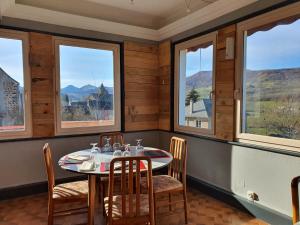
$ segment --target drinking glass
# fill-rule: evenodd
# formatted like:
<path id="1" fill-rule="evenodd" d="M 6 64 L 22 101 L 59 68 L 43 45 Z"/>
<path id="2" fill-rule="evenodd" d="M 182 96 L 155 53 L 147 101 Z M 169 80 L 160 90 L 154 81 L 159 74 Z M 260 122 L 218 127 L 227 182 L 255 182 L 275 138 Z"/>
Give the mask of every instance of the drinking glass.
<path id="1" fill-rule="evenodd" d="M 138 139 L 136 140 L 137 142 L 136 150 L 139 151 L 141 151 L 145 148 L 140 144 L 142 143 L 142 139 Z"/>
<path id="2" fill-rule="evenodd" d="M 122 155 L 122 151 L 119 149 L 115 150 L 113 153 L 113 157 L 121 157 Z"/>
<path id="3" fill-rule="evenodd" d="M 117 142 L 118 143 L 114 143 L 113 146 L 113 151 L 120 150 L 121 150 L 121 144 Z"/>
<path id="4" fill-rule="evenodd" d="M 107 137 L 105 138 L 106 142 L 106 143 L 103 148 L 104 152 L 108 152 L 111 151 L 112 147 L 111 148 L 110 142 L 111 138 Z"/>
<path id="5" fill-rule="evenodd" d="M 130 144 L 126 144 L 125 147 L 125 151 L 123 152 L 123 156 L 126 157 L 131 155 L 130 150 Z"/>
<path id="6" fill-rule="evenodd" d="M 91 143 L 89 144 L 93 147 L 91 149 L 91 153 L 97 153 L 99 151 L 99 147 L 97 147 L 98 143 Z"/>

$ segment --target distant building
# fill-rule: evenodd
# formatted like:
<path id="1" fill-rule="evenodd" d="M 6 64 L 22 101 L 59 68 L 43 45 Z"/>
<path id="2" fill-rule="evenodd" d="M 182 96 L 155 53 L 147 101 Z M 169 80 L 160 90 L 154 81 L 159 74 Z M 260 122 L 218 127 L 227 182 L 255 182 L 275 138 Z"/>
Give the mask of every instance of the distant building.
<path id="1" fill-rule="evenodd" d="M 103 95 L 102 96 L 96 93 L 94 93 L 90 95 L 88 99 L 88 105 L 91 109 L 106 110 L 112 110 L 113 106 L 113 98 L 112 94 L 105 93 L 107 94 Z"/>
<path id="2" fill-rule="evenodd" d="M 2 126 L 15 124 L 18 116 L 22 113 L 23 100 L 21 91 L 20 90 L 20 86 L 18 82 L 11 77 L 1 68 L 0 69 L 0 125 Z"/>
<path id="3" fill-rule="evenodd" d="M 185 107 L 185 121 L 187 126 L 202 128 L 211 128 L 211 122 L 212 108 L 212 104 L 211 99 L 201 99 L 200 101 L 194 102 L 191 101 L 189 105 Z"/>

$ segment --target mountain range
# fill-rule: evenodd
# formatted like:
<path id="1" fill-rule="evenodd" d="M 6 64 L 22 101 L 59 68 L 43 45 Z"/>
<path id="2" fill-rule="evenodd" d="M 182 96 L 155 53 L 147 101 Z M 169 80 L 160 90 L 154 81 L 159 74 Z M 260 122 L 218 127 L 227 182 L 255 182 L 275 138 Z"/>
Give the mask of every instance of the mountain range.
<path id="1" fill-rule="evenodd" d="M 288 96 L 293 96 L 300 100 L 300 68 L 292 68 L 290 69 L 281 69 L 259 70 L 247 70 L 245 78 L 247 89 L 251 86 L 251 91 L 259 95 L 261 100 L 266 100 Z M 211 71 L 202 71 L 186 78 L 186 90 L 190 90 L 193 88 L 198 89 L 210 87 L 212 83 L 212 75 Z"/>
<path id="2" fill-rule="evenodd" d="M 91 85 L 87 85 L 80 87 L 80 88 L 73 85 L 69 85 L 61 89 L 61 94 L 64 95 L 68 95 L 70 99 L 79 101 L 82 100 L 83 100 L 90 95 L 97 92 L 98 87 Z M 105 87 L 109 94 L 113 94 L 113 87 Z"/>
<path id="3" fill-rule="evenodd" d="M 187 90 L 191 90 L 193 88 L 197 89 L 198 88 L 208 87 L 212 85 L 212 72 L 210 71 L 201 71 L 197 73 L 190 76 L 186 78 L 186 88 Z"/>

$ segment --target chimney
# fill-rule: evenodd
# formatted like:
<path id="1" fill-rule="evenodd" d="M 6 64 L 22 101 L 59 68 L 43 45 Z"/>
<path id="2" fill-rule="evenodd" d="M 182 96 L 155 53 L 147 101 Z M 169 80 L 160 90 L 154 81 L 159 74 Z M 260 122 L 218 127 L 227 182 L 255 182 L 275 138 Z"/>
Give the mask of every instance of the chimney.
<path id="1" fill-rule="evenodd" d="M 193 104 L 194 104 L 193 100 L 190 100 L 190 112 L 191 116 L 193 112 Z"/>

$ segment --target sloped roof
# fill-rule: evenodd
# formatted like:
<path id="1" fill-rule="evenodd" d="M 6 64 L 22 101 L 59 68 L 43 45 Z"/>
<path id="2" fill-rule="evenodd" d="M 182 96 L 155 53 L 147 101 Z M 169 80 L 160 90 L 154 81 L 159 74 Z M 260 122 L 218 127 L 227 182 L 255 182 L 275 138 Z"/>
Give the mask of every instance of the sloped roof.
<path id="1" fill-rule="evenodd" d="M 0 67 L 0 75 L 5 76 L 7 77 L 5 78 L 7 78 L 18 84 L 20 83 L 14 79 L 10 76 Z"/>
<path id="2" fill-rule="evenodd" d="M 212 109 L 212 104 L 211 99 L 202 99 L 194 103 L 192 107 L 190 105 L 186 106 L 185 109 L 185 116 L 188 117 L 206 118 L 207 118 L 211 117 Z M 192 108 L 192 111 L 191 109 Z"/>

